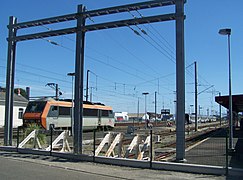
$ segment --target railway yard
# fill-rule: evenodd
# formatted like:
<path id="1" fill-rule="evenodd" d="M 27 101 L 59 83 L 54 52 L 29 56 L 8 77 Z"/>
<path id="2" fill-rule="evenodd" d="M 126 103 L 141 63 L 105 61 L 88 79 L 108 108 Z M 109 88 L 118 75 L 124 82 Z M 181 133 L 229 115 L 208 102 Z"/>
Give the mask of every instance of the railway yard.
<path id="1" fill-rule="evenodd" d="M 242 52 L 238 46 L 233 46 L 231 55 L 231 41 L 239 44 L 241 27 L 231 22 L 238 14 L 239 3 L 219 5 L 210 1 L 210 6 L 181 0 L 137 0 L 133 3 L 125 2 L 88 2 L 81 4 L 74 2 L 67 4 L 52 2 L 43 6 L 39 4 L 4 3 L 2 22 L 7 28 L 2 38 L 7 39 L 6 47 L 7 57 L 1 57 L 2 78 L 0 86 L 0 166 L 0 179 L 106 179 L 203 179 L 243 179 L 243 98 L 240 75 L 241 65 L 231 66 L 231 56 L 236 65 Z M 225 58 L 225 48 L 218 35 L 227 36 L 227 55 Z M 36 41 L 35 43 L 23 45 L 19 48 L 17 44 L 27 41 Z M 75 13 L 64 14 L 67 9 L 69 13 L 72 7 L 77 5 Z M 44 18 L 28 20 L 31 15 Z M 230 26 L 218 30 L 227 21 Z M 207 13 L 198 13 L 206 11 L 201 8 L 206 7 Z M 9 16 L 16 13 L 19 17 Z M 235 81 L 232 85 L 232 73 Z"/>
<path id="2" fill-rule="evenodd" d="M 122 122 L 124 123 L 116 123 L 115 128 L 111 131 L 92 131 L 83 133 L 83 153 L 92 156 L 95 151 L 95 156 L 116 157 L 144 160 L 150 160 L 150 158 L 156 161 L 172 161 L 174 158 L 176 150 L 176 132 L 174 123 L 159 122 L 151 124 L 151 127 L 146 127 L 144 123 Z M 44 131 L 42 130 L 38 131 L 38 135 L 33 135 L 31 139 L 26 140 L 28 134 L 24 134 L 21 129 L 19 135 L 19 139 L 18 141 L 17 129 L 13 129 L 13 145 L 22 148 L 36 148 L 50 150 L 50 143 L 52 140 L 52 151 L 61 151 L 72 152 L 73 139 L 69 131 L 53 131 L 53 138 L 50 137 L 50 131 Z M 222 131 L 226 126 L 217 122 L 211 122 L 209 123 L 201 123 L 198 127 L 198 131 L 194 131 L 194 124 L 185 125 L 186 133 L 186 151 L 192 148 L 212 134 Z M 3 128 L 0 132 L 1 140 L 1 145 L 3 142 Z M 27 141 L 23 144 L 24 139 Z"/>

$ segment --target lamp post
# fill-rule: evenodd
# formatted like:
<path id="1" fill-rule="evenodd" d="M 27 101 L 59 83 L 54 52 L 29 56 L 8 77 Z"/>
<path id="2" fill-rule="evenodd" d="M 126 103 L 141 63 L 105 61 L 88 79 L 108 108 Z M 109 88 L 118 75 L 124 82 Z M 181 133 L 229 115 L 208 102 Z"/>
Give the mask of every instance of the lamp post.
<path id="1" fill-rule="evenodd" d="M 146 126 L 148 126 L 147 119 L 147 96 L 149 93 L 147 92 L 145 92 L 141 94 L 145 96 L 145 120 Z"/>
<path id="2" fill-rule="evenodd" d="M 232 150 L 233 150 L 233 129 L 232 112 L 232 102 L 231 85 L 231 65 L 230 48 L 230 41 L 231 29 L 227 28 L 225 29 L 220 29 L 219 32 L 220 35 L 227 35 L 228 37 L 228 56 L 229 72 L 229 149 Z"/>
<path id="3" fill-rule="evenodd" d="M 73 82 L 75 74 L 76 73 L 68 73 L 67 76 L 71 76 L 72 78 L 72 96 L 71 94 L 72 98 L 72 102 L 71 113 L 71 136 L 73 132 L 73 126 L 74 128 L 73 124 L 74 116 L 74 110 L 73 106 L 74 108 L 73 95 Z"/>

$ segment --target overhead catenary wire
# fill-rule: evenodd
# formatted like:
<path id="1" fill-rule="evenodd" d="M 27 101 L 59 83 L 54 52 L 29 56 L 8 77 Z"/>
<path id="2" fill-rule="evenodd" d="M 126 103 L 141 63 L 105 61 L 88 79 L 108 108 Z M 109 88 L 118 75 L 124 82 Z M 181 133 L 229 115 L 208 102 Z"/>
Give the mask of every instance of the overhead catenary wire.
<path id="1" fill-rule="evenodd" d="M 153 40 L 155 39 L 151 37 L 146 31 L 136 24 L 134 25 L 146 36 L 150 38 L 150 40 L 151 40 L 164 51 L 162 54 L 167 57 L 167 58 L 171 60 L 175 63 L 175 57 L 172 56 L 172 54 L 173 52 L 169 49 L 170 52 L 169 52 L 163 47 L 155 40 Z M 129 11 L 127 12 L 135 19 L 137 19 L 137 17 Z M 135 32 L 136 34 L 141 36 L 137 31 L 137 33 Z M 144 27 L 148 30 L 145 26 L 144 24 L 143 27 Z M 163 44 L 164 46 L 164 43 Z"/>
<path id="2" fill-rule="evenodd" d="M 151 23 L 147 23 L 159 36 L 163 41 L 160 42 L 168 49 L 168 50 L 174 54 L 175 54 L 175 50 L 173 46 L 160 34 L 158 30 L 155 29 Z M 141 14 L 143 13 L 138 12 L 140 11 L 138 10 L 135 11 L 139 14 L 140 17 L 145 17 Z M 153 35 L 154 33 L 147 28 L 146 29 L 152 33 Z M 159 38 L 158 39 L 159 41 Z"/>
<path id="3" fill-rule="evenodd" d="M 134 29 L 130 26 L 126 26 L 133 31 L 133 32 L 144 40 L 150 45 L 163 55 L 167 58 L 174 63 L 176 62 L 170 58 L 172 57 L 170 57 L 160 49 L 156 46 L 153 44 L 139 33 L 138 31 Z M 154 42 L 158 45 L 155 41 Z"/>
<path id="4" fill-rule="evenodd" d="M 58 43 L 54 41 L 43 39 L 46 40 L 48 42 L 49 42 L 54 45 L 59 46 L 68 50 L 72 52 L 73 52 L 75 51 L 71 49 Z M 136 70 L 136 72 L 139 72 L 143 74 L 145 73 L 143 70 L 143 72 L 140 70 L 130 66 L 129 64 L 125 64 L 120 62 L 109 56 L 109 58 L 110 58 L 123 65 L 125 65 L 125 66 L 130 68 Z M 46 26 L 42 25 L 43 27 L 50 31 L 52 30 L 52 29 Z M 62 36 L 69 40 L 73 42 L 75 42 L 74 40 L 69 38 L 65 36 Z M 99 52 L 95 49 L 91 49 L 94 51 L 98 52 L 100 54 L 104 55 L 104 54 Z M 90 18 L 90 19 L 94 24 L 94 20 Z M 146 73 L 148 76 L 152 76 L 150 74 Z M 147 64 L 146 66 L 148 66 Z"/>
<path id="5" fill-rule="evenodd" d="M 67 49 L 73 52 L 73 50 L 64 46 L 63 46 L 58 43 L 54 41 L 49 40 L 45 40 L 48 42 L 54 45 L 62 47 Z M 141 36 L 137 31 L 130 27 L 128 28 L 132 29 L 137 35 Z M 193 64 L 189 65 L 188 67 L 192 65 Z M 146 34 L 145 32 L 144 34 Z M 140 30 L 141 30 L 141 29 L 140 28 Z M 91 58 L 91 57 L 90 56 L 90 58 Z M 97 59 L 96 58 L 96 60 L 97 60 Z M 101 62 L 101 61 L 100 60 L 100 62 Z M 114 67 L 114 66 L 113 65 L 113 67 Z M 39 70 L 40 70 L 40 69 L 39 68 Z"/>
<path id="6" fill-rule="evenodd" d="M 54 45 L 62 47 L 68 49 L 72 51 L 72 49 L 70 49 L 60 44 L 59 44 L 54 41 L 46 40 L 48 42 Z M 147 32 L 140 28 L 140 31 L 145 35 L 147 35 Z M 159 48 L 162 49 L 162 46 L 160 46 L 156 43 L 158 42 L 153 42 L 157 44 L 157 46 L 161 47 Z M 94 21 L 92 19 L 89 20 Z M 141 37 L 141 32 L 140 35 Z M 139 26 L 138 27 L 139 29 Z M 151 38 L 151 40 L 152 40 L 152 39 Z"/>
<path id="7" fill-rule="evenodd" d="M 143 74 L 143 75 L 146 74 L 146 76 L 154 77 L 154 76 L 150 74 L 152 73 L 147 73 L 139 69 L 133 67 L 129 64 L 124 64 L 126 63 L 121 62 L 114 58 L 106 55 L 100 52 L 95 49 L 88 47 L 86 48 L 88 49 L 92 49 L 92 51 L 94 51 L 103 56 L 109 59 L 114 60 L 114 62 L 116 62 L 120 64 L 125 67 L 135 71 L 136 72 Z"/>
<path id="8" fill-rule="evenodd" d="M 162 49 L 164 48 L 158 44 L 152 37 L 149 36 L 148 36 L 148 35 L 147 32 L 142 29 L 138 26 L 136 25 L 137 28 L 145 35 L 146 35 L 155 43 Z M 71 51 L 73 51 L 72 49 L 68 48 L 57 43 L 53 41 L 47 40 L 46 41 L 51 43 L 51 44 L 65 48 Z M 144 41 L 145 40 L 158 50 L 160 52 L 166 56 L 166 55 L 150 42 L 143 37 Z M 135 34 L 142 37 L 140 33 L 129 26 L 129 28 L 133 30 Z M 167 58 L 171 59 L 172 58 L 167 56 Z M 174 63 L 176 62 L 174 61 L 173 61 Z"/>
<path id="9" fill-rule="evenodd" d="M 112 37 L 110 34 L 106 33 L 105 36 L 106 36 L 116 43 L 118 46 L 132 56 L 134 59 L 135 60 L 140 63 L 145 67 L 147 68 L 145 69 L 149 69 L 152 73 L 156 73 L 157 76 L 160 73 L 157 70 L 148 63 L 145 63 L 143 59 L 142 59 L 136 55 L 128 48 Z"/>
<path id="10" fill-rule="evenodd" d="M 146 39 L 137 31 L 132 28 L 129 28 L 134 31 L 135 34 L 140 36 L 144 38 L 143 39 L 153 46 L 156 49 L 164 55 L 170 60 L 174 63 L 176 63 L 175 59 L 176 58 L 172 56 L 171 53 L 174 55 L 175 55 L 173 46 L 171 46 L 169 42 L 153 27 L 150 23 L 148 23 L 153 30 L 157 32 L 157 34 L 159 34 L 162 39 L 170 46 L 170 48 L 161 41 L 160 42 L 167 47 L 167 48 L 170 52 L 170 53 L 166 50 L 155 40 L 145 31 L 139 27 L 139 26 L 135 24 L 135 25 L 141 32 L 147 36 L 158 46 L 164 51 L 167 53 L 166 55 L 160 50 L 155 46 L 152 44 Z M 186 68 L 186 71 L 191 78 L 194 78 L 192 73 L 188 70 Z M 131 14 L 133 18 L 138 18 L 135 15 L 130 12 L 128 13 Z M 138 11 L 137 11 L 141 17 L 145 17 Z M 149 32 L 153 34 L 152 31 L 149 30 Z M 143 27 L 144 27 L 148 30 L 144 24 Z M 173 50 L 170 49 L 172 48 Z M 159 39 L 158 37 L 157 39 Z"/>
<path id="11" fill-rule="evenodd" d="M 122 72 L 126 72 L 125 73 L 138 78 L 140 79 L 144 79 L 137 75 L 124 70 L 117 67 L 109 64 L 97 59 L 98 58 L 94 58 L 90 56 L 87 55 L 85 56 L 93 60 L 101 63 L 111 67 L 118 70 Z M 59 46 L 73 52 L 75 51 L 71 49 L 59 44 L 60 43 L 58 43 L 54 41 L 43 39 L 46 40 L 48 42 L 49 42 L 54 45 Z M 48 27 L 44 26 L 42 26 L 46 28 Z M 52 29 L 47 29 L 50 30 Z"/>

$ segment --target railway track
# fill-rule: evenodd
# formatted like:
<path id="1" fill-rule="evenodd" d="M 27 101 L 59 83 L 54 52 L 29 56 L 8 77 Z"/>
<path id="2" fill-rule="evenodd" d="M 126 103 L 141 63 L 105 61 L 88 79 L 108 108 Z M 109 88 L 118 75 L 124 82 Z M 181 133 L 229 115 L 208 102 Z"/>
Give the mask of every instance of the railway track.
<path id="1" fill-rule="evenodd" d="M 152 129 L 153 136 L 160 136 L 162 140 L 159 142 L 153 141 L 153 161 L 170 161 L 174 159 L 176 151 L 176 131 L 174 126 L 165 128 L 166 124 L 157 124 Z M 220 131 L 228 125 L 219 126 L 219 123 L 208 123 L 206 124 L 201 124 L 198 128 L 198 132 L 193 132 L 194 128 L 191 124 L 188 128 L 190 134 L 186 134 L 186 141 L 185 143 L 186 149 L 192 147 L 197 143 L 210 136 L 214 133 L 216 133 Z M 134 133 L 135 134 L 141 135 L 142 139 L 146 138 L 150 134 L 150 129 L 144 129 L 145 123 L 138 123 L 134 124 L 137 128 Z M 116 125 L 113 131 L 114 134 L 122 133 L 126 134 L 127 127 L 133 125 L 133 123 L 121 123 L 118 125 Z M 102 139 L 107 132 L 103 131 L 98 131 L 96 135 L 96 139 L 95 142 L 97 148 Z M 132 141 L 134 134 L 123 139 L 122 144 L 124 145 L 123 149 L 127 147 Z M 92 141 L 93 137 L 93 132 L 85 132 L 83 135 L 83 140 L 90 140 Z M 88 149 L 87 154 L 92 154 L 92 151 L 90 151 L 90 147 L 93 147 L 92 143 L 89 145 L 83 147 Z M 13 138 L 17 139 L 17 128 L 13 128 Z M 0 128 L 0 138 L 4 138 L 4 128 Z M 68 136 L 68 141 L 72 150 L 72 142 L 73 138 Z M 132 159 L 136 158 L 135 154 L 131 153 L 127 158 Z M 147 149 L 145 153 L 145 157 L 149 159 L 149 149 Z M 20 135 L 23 133 L 20 131 Z M 101 152 L 104 154 L 106 152 Z"/>
<path id="2" fill-rule="evenodd" d="M 0 139 L 3 139 L 4 137 L 4 128 L 0 128 Z M 14 138 L 17 137 L 17 128 L 13 128 L 13 136 Z"/>
<path id="3" fill-rule="evenodd" d="M 163 144 L 159 147 L 162 148 L 175 148 L 176 144 L 175 140 L 176 138 L 176 134 L 175 127 L 165 127 L 166 123 L 162 122 L 164 123 L 156 123 L 154 127 L 152 128 L 153 132 L 153 135 L 158 136 L 160 136 L 163 142 Z M 197 133 L 192 133 L 191 135 L 186 138 L 186 147 L 192 146 L 192 145 L 201 140 L 204 136 L 204 134 L 206 134 L 210 132 L 214 129 L 216 129 L 216 125 L 219 125 L 216 123 L 209 123 L 207 124 L 202 124 L 197 128 L 202 131 Z M 129 126 L 133 126 L 133 122 L 130 122 L 126 123 L 117 123 L 113 131 L 115 133 L 122 133 L 126 134 L 127 132 L 127 127 Z M 150 129 L 144 129 L 145 125 L 145 123 L 135 123 L 136 130 L 135 130 L 134 134 L 138 134 L 143 135 L 147 134 L 148 136 Z M 156 158 L 154 159 L 162 160 L 166 157 L 171 156 L 172 153 L 164 152 L 166 153 L 161 153 L 155 156 Z M 93 132 L 85 132 L 83 135 L 83 140 L 92 140 L 93 138 Z M 102 131 L 97 131 L 96 134 L 96 138 L 102 139 L 101 138 L 108 132 Z M 0 128 L 0 138 L 4 139 L 4 128 Z M 13 128 L 13 138 L 17 138 L 17 128 Z M 131 139 L 124 139 L 124 140 L 123 144 L 127 144 L 131 143 Z M 188 129 L 191 132 L 193 132 L 194 127 L 190 125 Z M 73 137 L 69 137 L 69 143 L 72 144 Z M 21 130 L 20 133 L 20 137 L 22 133 L 22 131 Z M 98 143 L 99 141 L 95 142 Z M 201 130 L 204 129 L 206 130 Z"/>
<path id="4" fill-rule="evenodd" d="M 226 126 L 222 126 L 219 128 L 210 128 L 204 131 L 199 132 L 191 135 L 191 136 L 186 137 L 185 143 L 186 149 L 187 149 L 193 146 L 199 142 L 209 137 L 218 133 L 219 133 L 226 128 Z M 154 159 L 157 161 L 166 160 L 172 159 L 173 155 L 175 155 L 175 151 L 171 152 L 166 152 L 158 154 Z M 176 141 L 172 141 L 164 145 L 165 148 L 176 148 Z"/>

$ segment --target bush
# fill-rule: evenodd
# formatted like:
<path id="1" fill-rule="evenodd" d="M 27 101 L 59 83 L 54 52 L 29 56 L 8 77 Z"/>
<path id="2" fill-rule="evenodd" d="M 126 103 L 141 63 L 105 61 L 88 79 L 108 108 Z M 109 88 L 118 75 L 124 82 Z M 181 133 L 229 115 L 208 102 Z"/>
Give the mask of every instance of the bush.
<path id="1" fill-rule="evenodd" d="M 46 136 L 47 135 L 38 133 L 40 129 L 41 130 L 42 128 L 41 127 L 35 124 L 29 124 L 25 130 L 24 131 L 24 136 L 27 137 L 33 130 L 37 130 L 37 138 L 39 139 L 41 145 L 42 144 L 46 144 Z M 29 142 L 32 143 L 33 143 L 33 139 Z"/>

